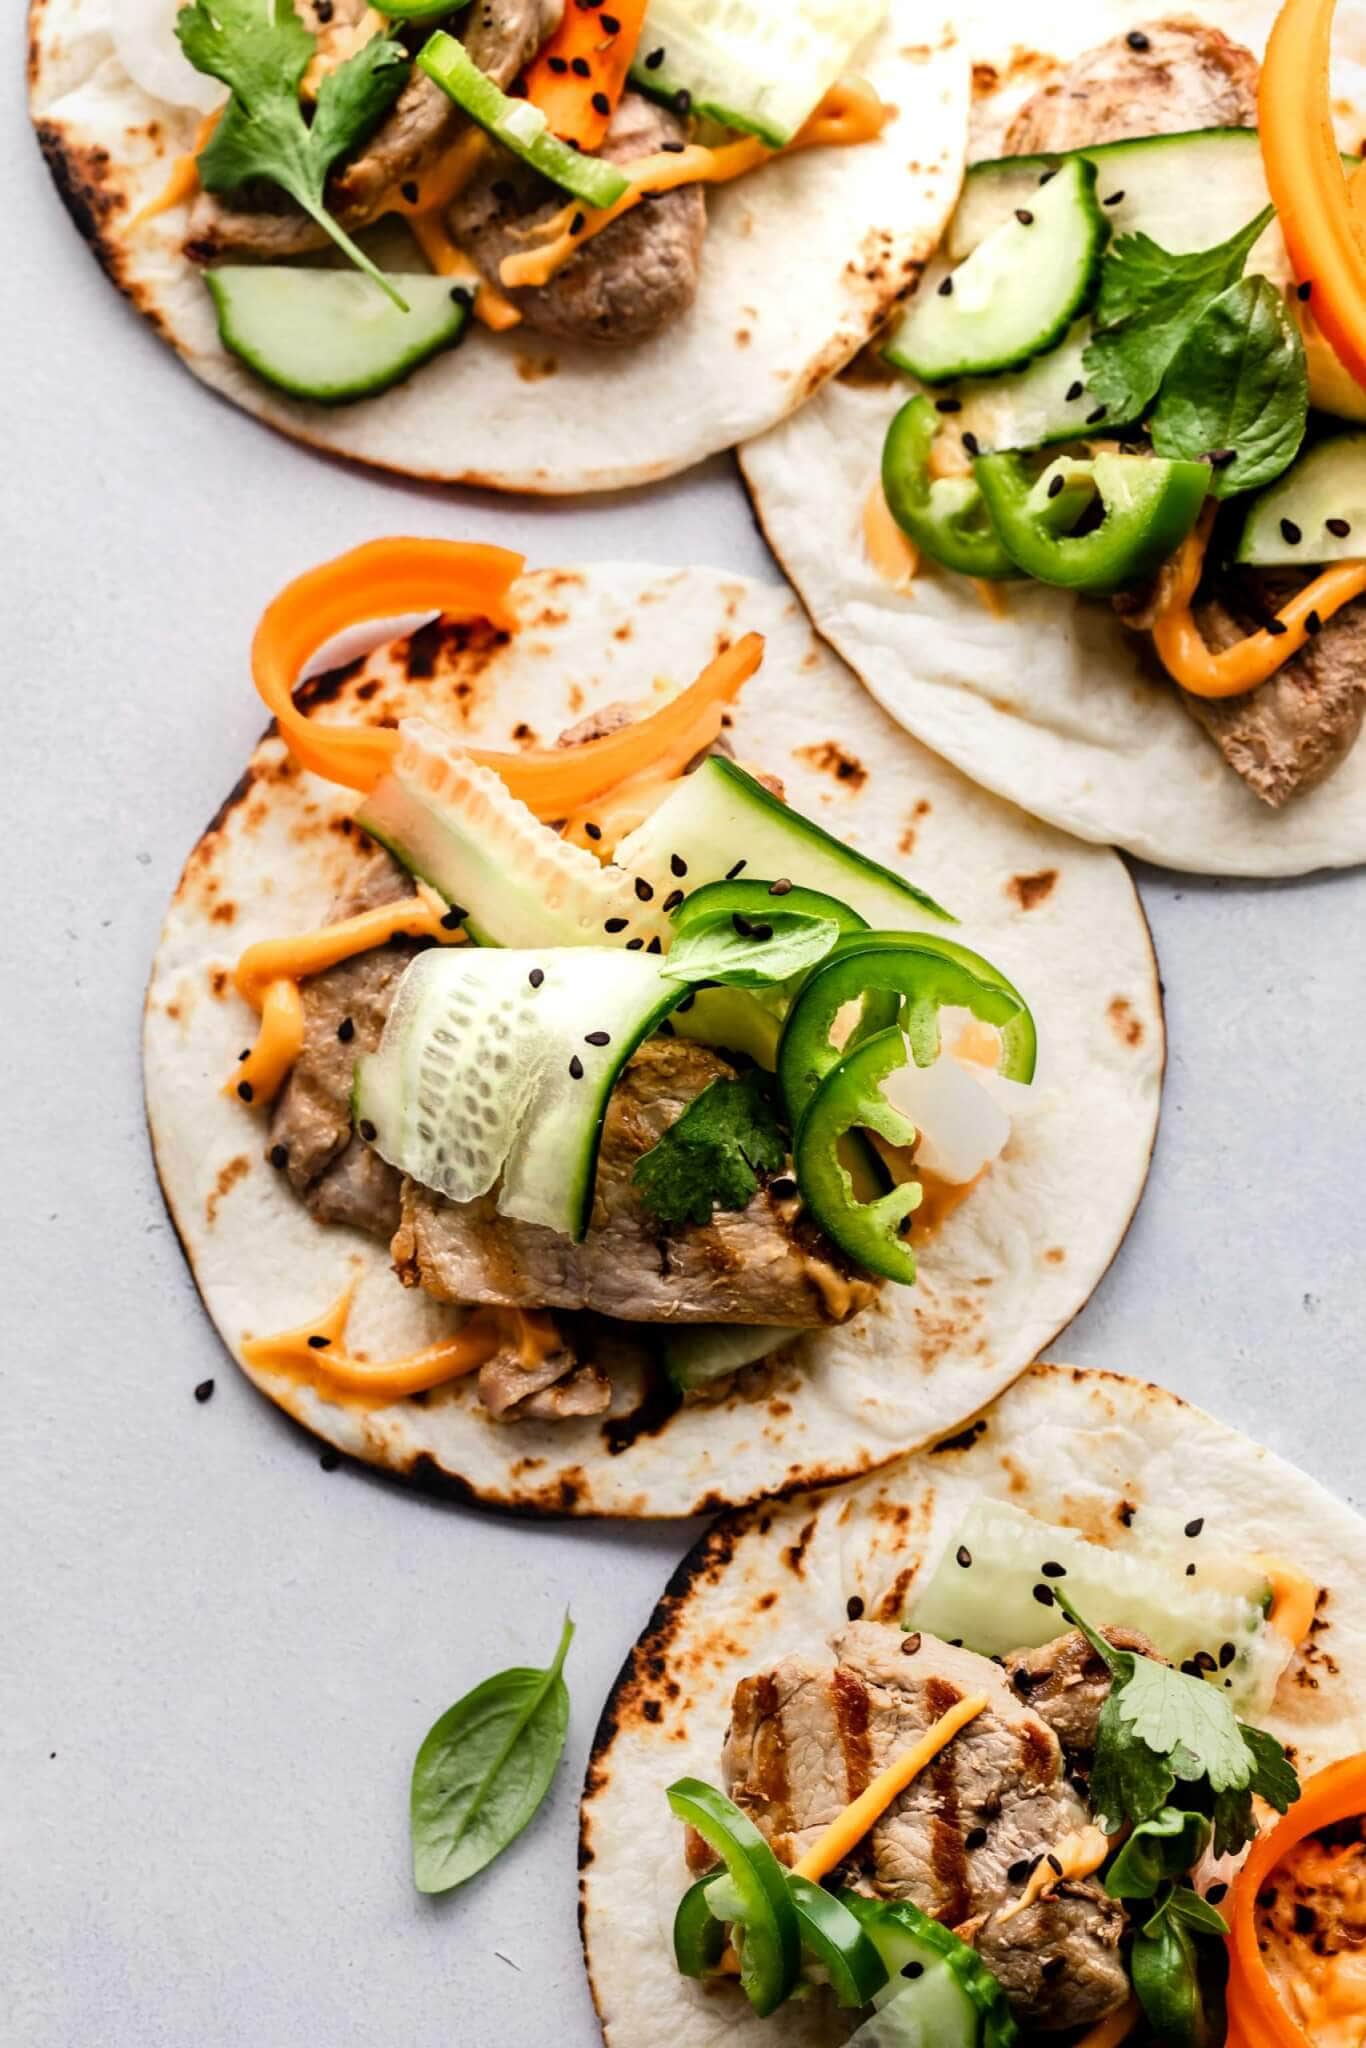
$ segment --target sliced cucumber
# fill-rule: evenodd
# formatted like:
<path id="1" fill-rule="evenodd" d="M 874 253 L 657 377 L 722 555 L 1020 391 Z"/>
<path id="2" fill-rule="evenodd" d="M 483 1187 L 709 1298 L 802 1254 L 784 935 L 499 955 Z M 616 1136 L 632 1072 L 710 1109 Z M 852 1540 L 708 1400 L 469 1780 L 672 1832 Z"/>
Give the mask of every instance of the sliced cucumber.
<path id="1" fill-rule="evenodd" d="M 488 1192 L 501 1178 L 498 1212 L 581 1239 L 588 1228 L 602 1125 L 612 1088 L 627 1060 L 678 999 L 679 989 L 661 977 L 651 957 L 610 948 L 529 950 L 436 949 L 419 956 L 405 973 L 376 1054 L 358 1063 L 354 1107 L 361 1133 L 393 1166 L 457 1202 Z"/>
<path id="2" fill-rule="evenodd" d="M 629 189 L 629 180 L 617 166 L 601 158 L 585 154 L 551 134 L 544 113 L 529 101 L 508 96 L 469 58 L 460 42 L 444 31 L 436 31 L 418 54 L 417 64 L 460 108 L 511 152 L 567 192 L 595 208 L 611 207 Z"/>
<path id="3" fill-rule="evenodd" d="M 407 305 L 406 312 L 358 272 L 303 267 L 242 265 L 221 267 L 205 273 L 224 345 L 264 380 L 291 395 L 326 404 L 347 403 L 385 391 L 460 337 L 468 316 L 470 293 L 443 278 L 409 274 L 393 279 Z"/>
<path id="4" fill-rule="evenodd" d="M 845 1889 L 839 1896 L 871 1939 L 887 1970 L 888 1982 L 874 1997 L 877 2015 L 851 2039 L 872 2048 L 962 2048 L 1008 2048 L 1019 2036 L 1001 1985 L 969 1945 L 907 1900 L 875 1900 Z"/>
<path id="5" fill-rule="evenodd" d="M 1264 1704 L 1284 1661 L 1284 1644 L 1270 1640 L 1265 1620 L 1266 1578 L 1260 1567 L 1192 1541 L 1173 1549 L 1169 1533 L 1156 1545 L 1127 1541 L 1123 1550 L 1105 1548 L 1071 1530 L 1042 1522 L 1007 1502 L 981 1497 L 970 1507 L 908 1615 L 907 1623 L 991 1656 L 1043 1644 L 1066 1632 L 1069 1625 L 1053 1604 L 1039 1599 L 1035 1589 L 1057 1584 L 1093 1626 L 1123 1626 L 1141 1631 L 1165 1657 L 1178 1664 L 1209 1657 L 1217 1682 L 1228 1682 L 1236 1705 L 1245 1710 Z"/>
<path id="6" fill-rule="evenodd" d="M 1248 510 L 1235 558 L 1239 563 L 1260 566 L 1324 564 L 1366 558 L 1366 432 L 1338 434 L 1320 441 L 1307 453 L 1301 455 L 1286 474 L 1254 498 Z"/>
<path id="7" fill-rule="evenodd" d="M 843 71 L 859 43 L 882 23 L 887 0 L 793 0 L 779 7 L 770 0 L 650 0 L 631 73 L 633 82 L 650 94 L 672 100 L 685 93 L 692 109 L 737 130 L 754 134 L 775 148 L 787 145 Z"/>
<path id="8" fill-rule="evenodd" d="M 662 1350 L 667 1377 L 683 1392 L 696 1391 L 766 1357 L 802 1333 L 794 1329 L 759 1326 L 695 1324 L 672 1330 Z"/>
<path id="9" fill-rule="evenodd" d="M 955 920 L 930 897 L 897 874 L 856 851 L 780 801 L 736 764 L 713 754 L 679 782 L 649 819 L 619 843 L 615 861 L 631 876 L 648 880 L 657 900 L 681 886 L 691 889 L 739 875 L 782 878 L 838 898 L 879 928 L 918 930 Z"/>
<path id="10" fill-rule="evenodd" d="M 929 384 L 1017 367 L 1055 346 L 1094 297 L 1109 226 L 1096 197 L 1096 169 L 1082 156 L 1067 159 L 1054 176 L 980 242 L 959 266 L 925 283 L 883 352 L 889 361 Z"/>
<path id="11" fill-rule="evenodd" d="M 1091 334 L 1091 322 L 1085 317 L 1075 323 L 1062 343 L 1019 370 L 996 378 L 964 381 L 954 387 L 960 410 L 946 423 L 956 432 L 972 436 L 982 453 L 1024 450 L 1111 432 L 1130 423 L 1136 414 L 1106 407 L 1100 420 L 1094 418 L 1098 400 L 1088 391 L 1083 355 Z"/>

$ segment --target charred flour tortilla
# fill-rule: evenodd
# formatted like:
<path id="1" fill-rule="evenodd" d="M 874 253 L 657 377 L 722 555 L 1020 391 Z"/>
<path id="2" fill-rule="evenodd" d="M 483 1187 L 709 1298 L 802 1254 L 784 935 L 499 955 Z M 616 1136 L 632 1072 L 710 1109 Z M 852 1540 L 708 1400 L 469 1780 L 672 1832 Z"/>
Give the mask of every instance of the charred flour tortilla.
<path id="1" fill-rule="evenodd" d="M 584 1514 L 683 1515 L 860 1472 L 953 1427 L 1007 1385 L 1085 1302 L 1121 1240 L 1149 1166 L 1164 1057 L 1163 1022 L 1149 937 L 1131 882 L 1119 858 L 1045 830 L 971 786 L 895 728 L 814 636 L 788 593 L 710 572 L 599 567 L 529 573 L 514 589 L 523 629 L 508 642 L 484 629 L 428 627 L 311 687 L 314 717 L 360 723 L 419 712 L 492 746 L 546 744 L 596 707 L 690 679 L 725 638 L 753 628 L 767 635 L 766 661 L 739 697 L 731 736 L 738 759 L 783 778 L 793 805 L 937 894 L 962 918 L 963 936 L 1027 989 L 1040 1034 L 1040 1077 L 987 1179 L 925 1243 L 916 1287 L 884 1286 L 872 1307 L 843 1327 L 815 1333 L 745 1374 L 727 1397 L 679 1409 L 639 1408 L 639 1387 L 618 1385 L 611 1415 L 570 1421 L 494 1423 L 467 1379 L 377 1410 L 327 1400 L 295 1379 L 253 1372 L 263 1391 L 340 1450 L 403 1473 L 443 1477 L 484 1501 Z M 300 1326 L 360 1277 L 349 1341 L 377 1361 L 402 1355 L 451 1328 L 452 1312 L 397 1283 L 385 1243 L 314 1221 L 265 1157 L 266 1118 L 220 1092 L 256 1022 L 230 985 L 231 968 L 247 943 L 319 925 L 360 867 L 346 792 L 300 772 L 270 735 L 189 861 L 166 920 L 146 1004 L 146 1093 L 155 1153 L 168 1202 L 208 1309 L 228 1346 Z"/>
<path id="2" fill-rule="evenodd" d="M 675 1576 L 620 1677 L 604 1712 L 587 1776 L 581 1831 L 583 1937 L 592 1990 L 609 2048 L 634 2048 L 664 2038 L 682 2048 L 782 2039 L 785 2048 L 825 2048 L 851 2031 L 827 1999 L 791 2000 L 776 2025 L 755 2018 L 738 1992 L 688 1982 L 675 1969 L 670 1935 L 674 1909 L 688 1881 L 681 1830 L 669 1815 L 664 1788 L 685 1774 L 715 1783 L 736 1682 L 795 1652 L 822 1661 L 859 1613 L 869 1622 L 898 1620 L 974 1500 L 993 1497 L 1119 1550 L 1138 1537 L 1147 1507 L 1204 1519 L 1192 1546 L 1283 1556 L 1324 1590 L 1313 1631 L 1280 1680 L 1273 1707 L 1257 1720 L 1291 1747 L 1302 1776 L 1366 1744 L 1366 1633 L 1356 1589 L 1366 1530 L 1357 1516 L 1292 1467 L 1179 1398 L 1142 1381 L 1055 1365 L 1035 1366 L 977 1422 L 948 1440 L 855 1484 L 722 1520 L 705 1536 Z"/>
<path id="3" fill-rule="evenodd" d="M 1083 601 L 1033 582 L 1004 584 L 1004 616 L 988 613 L 965 581 L 934 571 L 916 577 L 907 594 L 884 583 L 868 559 L 860 524 L 889 422 L 912 387 L 889 373 L 888 382 L 832 382 L 800 416 L 745 448 L 740 460 L 765 532 L 817 624 L 897 722 L 984 785 L 1084 839 L 1114 842 L 1160 864 L 1216 874 L 1287 875 L 1366 860 L 1366 746 L 1360 738 L 1330 777 L 1273 812 L 1229 768 L 1183 704 L 1143 634 L 1126 628 L 1104 600 Z M 1010 48 L 997 11 L 971 10 L 958 23 L 974 54 L 979 89 L 969 159 L 998 155 L 1019 107 L 1077 54 L 1162 13 L 1109 2 L 1097 8 L 1046 7 L 1030 17 L 1030 46 Z M 1333 76 L 1343 147 L 1357 148 L 1366 129 L 1366 11 L 1340 7 Z M 1175 20 L 1207 22 L 1260 57 L 1275 10 L 1266 4 L 1171 10 Z M 1208 123 L 1209 97 L 1196 96 L 1196 113 L 1173 92 L 1174 127 Z"/>
<path id="4" fill-rule="evenodd" d="M 501 337 L 473 325 L 462 346 L 382 396 L 338 409 L 288 399 L 256 379 L 223 348 L 202 273 L 182 254 L 188 209 L 177 207 L 128 235 L 125 224 L 163 188 L 174 159 L 190 148 L 199 114 L 147 96 L 118 62 L 112 28 L 127 0 L 32 0 L 30 102 L 38 136 L 67 207 L 107 271 L 203 381 L 281 430 L 317 447 L 420 477 L 545 494 L 618 488 L 670 474 L 767 427 L 803 402 L 864 343 L 928 258 L 955 203 L 962 172 L 969 100 L 967 54 L 937 17 L 899 0 L 854 65 L 899 111 L 876 143 L 809 151 L 709 192 L 699 294 L 686 316 L 657 340 L 607 352 L 515 328 Z M 425 269 L 406 229 L 393 222 L 390 268 Z"/>

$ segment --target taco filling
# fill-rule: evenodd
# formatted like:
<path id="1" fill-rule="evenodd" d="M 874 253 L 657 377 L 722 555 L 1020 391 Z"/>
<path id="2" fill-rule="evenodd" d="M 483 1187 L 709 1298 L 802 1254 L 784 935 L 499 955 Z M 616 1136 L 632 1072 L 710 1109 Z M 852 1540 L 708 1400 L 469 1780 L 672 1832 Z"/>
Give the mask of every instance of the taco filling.
<path id="1" fill-rule="evenodd" d="M 461 613 L 507 623 L 506 592 L 521 563 L 497 549 L 382 542 L 300 580 L 268 611 L 255 645 L 256 680 L 298 762 L 362 795 L 346 826 L 359 853 L 351 889 L 319 929 L 256 941 L 236 961 L 235 991 L 261 1019 L 257 1038 L 220 1085 L 264 1125 L 264 1157 L 314 1218 L 385 1241 L 398 1283 L 466 1315 L 432 1350 L 380 1364 L 347 1351 L 347 1293 L 309 1325 L 277 1335 L 249 1330 L 242 1355 L 264 1370 L 302 1377 L 335 1398 L 384 1401 L 475 1371 L 482 1405 L 498 1421 L 600 1415 L 613 1403 L 613 1359 L 643 1347 L 674 1400 L 702 1396 L 799 1335 L 855 1319 L 885 1287 L 914 1284 L 918 1247 L 992 1169 L 1036 1064 L 1035 1024 L 1025 998 L 995 966 L 951 935 L 955 920 L 934 899 L 792 810 L 761 764 L 731 758 L 725 711 L 763 658 L 757 633 L 732 641 L 689 688 L 655 709 L 611 704 L 553 747 L 484 754 L 423 717 L 363 728 L 312 717 L 292 686 L 313 650 L 356 621 L 403 610 L 425 590 Z"/>
<path id="2" fill-rule="evenodd" d="M 418 1 L 379 11 L 358 0 L 192 0 L 174 22 L 187 94 L 207 79 L 228 92 L 205 116 L 194 148 L 130 228 L 190 200 L 184 250 L 213 294 L 222 342 L 265 382 L 296 396 L 335 404 L 379 393 L 460 338 L 470 313 L 490 330 L 524 326 L 560 340 L 628 350 L 669 332 L 690 312 L 707 255 L 706 187 L 756 175 L 783 153 L 874 142 L 894 112 L 851 68 L 859 48 L 883 21 L 884 0 L 778 8 L 661 0 L 479 0 L 462 10 Z M 124 62 L 139 76 L 163 28 L 129 21 Z M 156 48 L 160 79 L 175 69 L 175 52 Z M 407 227 L 410 252 L 384 223 Z M 352 269 L 315 265 L 319 252 Z"/>
<path id="3" fill-rule="evenodd" d="M 1230 1894 L 1256 1896 L 1255 1970 L 1319 1990 L 1332 1974 L 1292 1955 L 1286 1928 L 1316 1933 L 1319 1957 L 1350 1950 L 1360 1906 L 1360 1828 L 1315 1841 L 1264 1890 L 1257 1870 L 1273 1815 L 1294 1812 L 1300 1783 L 1282 1744 L 1260 1726 L 1281 1675 L 1314 1622 L 1318 1588 L 1291 1567 L 1212 1549 L 1199 1521 L 1181 1527 L 1154 1513 L 1149 1535 L 1120 1553 L 1003 1501 L 976 1500 L 907 1604 L 881 1602 L 875 1619 L 855 1597 L 827 1653 L 791 1652 L 736 1684 L 715 1786 L 685 1777 L 668 1790 L 690 1878 L 673 1925 L 677 1969 L 770 2016 L 798 1996 L 841 2006 L 859 2048 L 1005 2048 L 1084 2030 L 1088 2045 L 1260 2042 L 1238 1960 L 1226 1992 Z M 1329 2043 L 1361 2036 L 1317 2031 L 1285 2038 Z"/>
<path id="4" fill-rule="evenodd" d="M 881 350 L 886 363 L 919 386 L 890 422 L 864 528 L 868 554 L 881 573 L 904 586 L 921 573 L 974 579 L 989 603 L 1009 605 L 1009 584 L 1022 577 L 1113 608 L 1148 644 L 1185 707 L 1248 789 L 1275 809 L 1328 778 L 1358 743 L 1366 698 L 1366 262 L 1352 228 L 1355 167 L 1331 143 L 1327 40 L 1333 0 L 1291 0 L 1263 61 L 1217 29 L 1184 17 L 1145 22 L 1076 58 L 1020 107 L 1003 134 L 1004 154 L 972 164 L 937 258 Z"/>

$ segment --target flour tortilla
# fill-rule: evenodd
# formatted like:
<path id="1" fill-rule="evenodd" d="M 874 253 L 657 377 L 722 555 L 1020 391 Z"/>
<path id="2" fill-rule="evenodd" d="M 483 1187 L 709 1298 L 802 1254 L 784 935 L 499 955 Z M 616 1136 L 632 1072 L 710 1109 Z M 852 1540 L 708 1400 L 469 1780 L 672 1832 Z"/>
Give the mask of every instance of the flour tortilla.
<path id="1" fill-rule="evenodd" d="M 1249 791 L 1186 711 L 1143 635 L 1125 629 L 1104 600 L 1080 600 L 1033 583 L 1007 586 L 1005 618 L 991 616 L 965 581 L 932 571 L 916 578 L 908 597 L 885 584 L 868 561 L 860 528 L 864 505 L 877 477 L 886 425 L 912 388 L 901 378 L 886 384 L 833 382 L 799 415 L 741 451 L 742 468 L 767 538 L 821 630 L 898 722 L 979 782 L 1082 838 L 1116 844 L 1166 867 L 1245 876 L 1292 875 L 1366 860 L 1366 739 L 1327 781 L 1274 813 Z M 999 7 L 959 13 L 958 26 L 976 61 L 977 84 L 993 88 L 977 104 L 969 158 L 997 155 L 1009 116 L 1063 61 L 1162 11 L 1110 0 L 1082 9 L 1056 1 L 1030 13 L 1031 47 L 1010 49 Z M 1366 6 L 1339 9 L 1333 81 L 1342 145 L 1355 151 L 1366 133 Z M 1236 4 L 1171 10 L 1208 20 L 1261 55 L 1275 11 L 1270 5 Z"/>
<path id="2" fill-rule="evenodd" d="M 285 1378 L 251 1370 L 261 1389 L 338 1449 L 399 1472 L 437 1477 L 484 1501 L 583 1515 L 682 1516 L 860 1472 L 954 1426 L 1007 1385 L 1087 1300 L 1122 1238 L 1149 1166 L 1164 1058 L 1163 1020 L 1149 935 L 1129 876 L 1117 857 L 1050 833 L 974 788 L 896 729 L 813 635 L 790 593 L 704 571 L 598 566 L 530 573 L 515 588 L 523 629 L 503 646 L 486 630 L 428 628 L 326 683 L 313 715 L 357 721 L 421 711 L 488 745 L 547 743 L 592 707 L 689 681 L 725 638 L 755 628 L 767 635 L 767 659 L 738 702 L 732 736 L 739 759 L 783 777 L 791 802 L 870 854 L 906 871 L 962 917 L 964 936 L 1016 979 L 1036 1009 L 1041 1077 L 989 1177 L 925 1246 L 916 1288 L 886 1287 L 875 1306 L 847 1327 L 802 1338 L 722 1400 L 613 1430 L 604 1421 L 493 1423 L 468 1380 L 375 1411 L 335 1404 Z M 385 1245 L 313 1220 L 264 1158 L 264 1121 L 221 1090 L 256 1022 L 228 979 L 243 946 L 324 922 L 357 857 L 340 825 L 357 797 L 295 770 L 278 738 L 267 736 L 188 864 L 167 918 L 146 1001 L 146 1095 L 156 1158 L 169 1205 L 210 1314 L 238 1359 L 243 1338 L 299 1327 L 360 1276 L 351 1336 L 372 1358 L 395 1357 L 450 1327 L 458 1314 L 398 1285 Z"/>
<path id="3" fill-rule="evenodd" d="M 1302 1775 L 1366 1746 L 1366 1623 L 1358 1593 L 1366 1524 L 1317 1483 L 1197 1408 L 1142 1380 L 1057 1365 L 1034 1366 L 971 1430 L 852 1485 L 723 1519 L 703 1538 L 674 1576 L 606 1704 L 588 1769 L 581 1824 L 581 1924 L 592 1990 L 609 2047 L 734 2048 L 828 2048 L 851 2031 L 825 1998 L 790 2004 L 777 2027 L 753 2017 L 735 1988 L 706 1990 L 676 1974 L 669 1935 L 674 1910 L 689 1878 L 664 1790 L 683 1774 L 719 1783 L 721 1748 L 736 1682 L 791 1651 L 824 1657 L 857 1595 L 870 1619 L 897 1621 L 975 1498 L 992 1496 L 1118 1549 L 1141 1537 L 1146 1506 L 1205 1518 L 1195 1550 L 1280 1554 L 1326 1589 L 1314 1630 L 1285 1673 L 1264 1724 L 1291 1746 Z"/>
<path id="4" fill-rule="evenodd" d="M 956 202 L 963 166 L 969 102 L 968 56 L 936 11 L 893 0 L 886 24 L 859 50 L 853 68 L 870 78 L 899 114 L 876 143 L 806 152 L 710 193 L 700 290 L 688 317 L 653 343 L 621 351 L 569 345 L 520 327 L 499 338 L 473 326 L 465 341 L 380 397 L 335 409 L 289 399 L 258 380 L 222 347 L 202 274 L 180 252 L 188 213 L 182 206 L 126 236 L 123 225 L 163 188 L 172 160 L 189 148 L 199 114 L 147 96 L 119 64 L 111 25 L 140 0 L 31 0 L 30 112 L 69 212 L 108 272 L 204 382 L 299 441 L 414 476 L 545 494 L 620 488 L 672 474 L 767 427 L 804 401 L 857 350 L 918 275 Z M 396 271 L 426 269 L 406 231 L 396 226 L 384 258 Z"/>

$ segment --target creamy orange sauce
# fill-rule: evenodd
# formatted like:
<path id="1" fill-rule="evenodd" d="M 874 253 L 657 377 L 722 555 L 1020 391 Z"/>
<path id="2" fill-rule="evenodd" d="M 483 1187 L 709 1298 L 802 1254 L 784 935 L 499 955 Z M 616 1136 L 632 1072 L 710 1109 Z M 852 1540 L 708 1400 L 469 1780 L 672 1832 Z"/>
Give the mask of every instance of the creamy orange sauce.
<path id="1" fill-rule="evenodd" d="M 1110 1850 L 1109 1840 L 1100 1829 L 1089 1824 L 1055 1844 L 1033 1870 L 1021 1895 L 997 1915 L 997 1925 L 1003 1925 L 1053 1890 L 1062 1881 L 1084 1878 L 1100 1868 Z"/>
<path id="2" fill-rule="evenodd" d="M 175 159 L 166 183 L 161 192 L 130 218 L 126 225 L 126 232 L 136 231 L 151 220 L 194 198 L 200 189 L 197 159 L 210 140 L 221 117 L 221 110 L 204 116 L 198 127 L 189 152 Z"/>
<path id="3" fill-rule="evenodd" d="M 1191 609 L 1217 507 L 1211 502 L 1177 554 L 1175 570 L 1152 628 L 1154 645 L 1169 675 L 1193 694 L 1218 700 L 1247 692 L 1276 672 L 1313 637 L 1306 623 L 1312 612 L 1322 624 L 1366 588 L 1366 561 L 1327 567 L 1276 614 L 1284 632 L 1256 631 L 1220 654 L 1210 652 L 1199 632 Z"/>
<path id="4" fill-rule="evenodd" d="M 300 98 L 309 103 L 315 101 L 319 89 L 327 75 L 355 55 L 377 35 L 388 35 L 389 26 L 384 16 L 373 7 L 368 7 L 358 21 L 351 23 L 333 21 L 322 25 L 317 31 L 313 57 L 300 84 Z"/>
<path id="5" fill-rule="evenodd" d="M 500 1310 L 477 1309 L 457 1332 L 417 1352 L 385 1362 L 372 1362 L 346 1350 L 345 1338 L 355 1290 L 354 1281 L 322 1315 L 296 1329 L 271 1336 L 246 1338 L 240 1347 L 244 1362 L 257 1369 L 309 1382 L 327 1397 L 368 1406 L 380 1406 L 441 1384 L 478 1369 L 501 1349 L 506 1336 Z"/>
<path id="6" fill-rule="evenodd" d="M 976 1694 L 959 1700 L 934 1722 L 912 1745 L 872 1779 L 862 1794 L 839 1814 L 793 1867 L 795 1873 L 817 1883 L 845 1859 L 874 1825 L 878 1818 L 955 1736 L 990 1704 L 986 1694 Z"/>
<path id="7" fill-rule="evenodd" d="M 1001 1055 L 1001 1044 L 998 1032 L 990 1025 L 975 1017 L 969 1017 L 951 1047 L 953 1058 L 993 1070 L 998 1068 Z"/>
<path id="8" fill-rule="evenodd" d="M 1280 1634 L 1292 1648 L 1297 1648 L 1308 1636 L 1317 1608 L 1319 1589 L 1314 1581 L 1296 1567 L 1272 1555 L 1259 1554 L 1252 1561 L 1265 1572 L 1271 1595 L 1271 1604 L 1267 1614 L 1267 1625 Z"/>
<path id="9" fill-rule="evenodd" d="M 1131 1998 L 1121 2007 L 1101 2020 L 1074 2044 L 1074 2048 L 1117 2048 L 1133 2033 L 1141 2017 L 1141 2009 L 1136 1998 Z"/>
<path id="10" fill-rule="evenodd" d="M 969 579 L 972 587 L 979 601 L 991 616 L 1004 619 L 1008 614 L 1008 601 L 1001 584 L 993 580 L 980 578 Z"/>
<path id="11" fill-rule="evenodd" d="M 603 801 L 586 806 L 567 821 L 562 829 L 562 836 L 594 853 L 604 864 L 610 860 L 619 841 L 649 818 L 676 784 L 679 770 L 671 765 L 664 768 L 653 768 L 624 782 Z"/>
<path id="12" fill-rule="evenodd" d="M 858 80 L 837 81 L 787 149 L 774 150 L 752 137 L 710 148 L 693 142 L 677 153 L 657 153 L 620 166 L 629 183 L 627 191 L 611 206 L 596 210 L 571 201 L 545 224 L 539 245 L 503 258 L 498 276 L 506 289 L 543 286 L 585 243 L 649 194 L 665 192 L 684 185 L 726 183 L 777 158 L 809 147 L 853 145 L 875 140 L 897 109 L 883 103 L 870 85 Z"/>
<path id="13" fill-rule="evenodd" d="M 228 1079 L 222 1090 L 247 1102 L 262 1103 L 272 1101 L 302 1051 L 305 1022 L 299 982 L 399 936 L 429 937 L 444 943 L 462 942 L 464 933 L 446 924 L 447 908 L 437 896 L 419 886 L 419 893 L 310 932 L 256 943 L 243 951 L 233 977 L 238 992 L 260 1014 L 261 1024 L 254 1046 Z"/>
<path id="14" fill-rule="evenodd" d="M 1257 1932 L 1267 1971 L 1279 1997 L 1316 2048 L 1366 2048 L 1366 1838 L 1358 1822 L 1355 1839 L 1341 1839 L 1348 1830 L 1337 1828 L 1325 1839 L 1311 1836 L 1291 1849 L 1265 1883 L 1258 1903 Z"/>
<path id="15" fill-rule="evenodd" d="M 880 578 L 894 589 L 906 590 L 918 572 L 920 564 L 919 550 L 897 523 L 889 508 L 882 485 L 879 479 L 874 484 L 865 502 L 862 517 L 862 529 L 865 552 L 870 563 Z"/>

